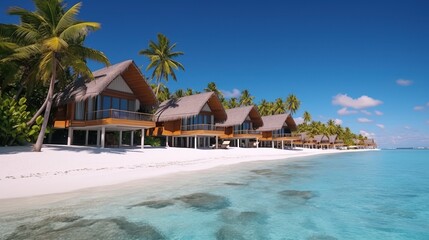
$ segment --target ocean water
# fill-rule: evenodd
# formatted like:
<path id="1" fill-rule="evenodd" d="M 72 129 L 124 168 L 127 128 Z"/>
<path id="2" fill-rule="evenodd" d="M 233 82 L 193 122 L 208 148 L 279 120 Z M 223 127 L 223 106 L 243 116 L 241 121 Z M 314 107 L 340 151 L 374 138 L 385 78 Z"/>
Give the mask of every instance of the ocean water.
<path id="1" fill-rule="evenodd" d="M 188 239 L 308 239 L 312 240 L 357 239 L 429 239 L 429 151 L 419 150 L 387 150 L 381 151 L 337 154 L 302 158 L 291 161 L 263 161 L 226 166 L 202 171 L 176 174 L 158 178 L 70 193 L 0 202 L 0 239 Z"/>

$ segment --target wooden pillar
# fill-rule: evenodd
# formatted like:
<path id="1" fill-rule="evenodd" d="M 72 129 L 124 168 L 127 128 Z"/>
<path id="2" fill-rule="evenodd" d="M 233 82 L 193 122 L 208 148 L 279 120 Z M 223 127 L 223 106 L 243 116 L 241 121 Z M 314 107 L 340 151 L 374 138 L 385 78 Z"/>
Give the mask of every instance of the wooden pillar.
<path id="1" fill-rule="evenodd" d="M 88 146 L 89 130 L 86 130 L 85 141 L 85 146 Z"/>
<path id="2" fill-rule="evenodd" d="M 122 130 L 120 130 L 119 133 L 119 146 L 122 146 Z"/>
<path id="3" fill-rule="evenodd" d="M 140 130 L 142 131 L 141 136 L 141 149 L 144 149 L 144 145 L 145 135 L 145 129 Z"/>
<path id="4" fill-rule="evenodd" d="M 105 148 L 105 127 L 103 126 L 101 130 L 101 148 Z"/>
<path id="5" fill-rule="evenodd" d="M 131 131 L 131 138 L 130 145 L 132 148 L 134 141 L 134 131 Z"/>
<path id="6" fill-rule="evenodd" d="M 73 139 L 73 128 L 71 127 L 69 127 L 68 131 L 67 144 L 68 146 L 72 145 Z"/>
<path id="7" fill-rule="evenodd" d="M 100 145 L 100 130 L 97 130 L 97 143 L 96 144 L 98 148 Z"/>

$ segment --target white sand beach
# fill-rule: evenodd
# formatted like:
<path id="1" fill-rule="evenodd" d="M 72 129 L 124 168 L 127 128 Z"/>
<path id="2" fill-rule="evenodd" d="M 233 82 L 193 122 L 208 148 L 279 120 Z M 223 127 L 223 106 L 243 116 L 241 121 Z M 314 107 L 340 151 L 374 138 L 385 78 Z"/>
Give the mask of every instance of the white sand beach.
<path id="1" fill-rule="evenodd" d="M 352 152 L 348 150 L 328 150 L 302 149 L 286 150 L 267 148 L 237 148 L 204 150 L 200 149 L 171 148 L 119 149 L 103 149 L 90 147 L 74 146 L 50 145 L 43 148 L 41 153 L 32 152 L 30 146 L 22 147 L 0 147 L 0 199 L 7 199 L 73 191 L 82 189 L 116 184 L 173 173 L 206 169 L 218 166 L 254 161 L 282 159 L 289 160 L 298 157 L 325 154 Z M 367 150 L 352 150 L 356 151 L 369 151 Z"/>

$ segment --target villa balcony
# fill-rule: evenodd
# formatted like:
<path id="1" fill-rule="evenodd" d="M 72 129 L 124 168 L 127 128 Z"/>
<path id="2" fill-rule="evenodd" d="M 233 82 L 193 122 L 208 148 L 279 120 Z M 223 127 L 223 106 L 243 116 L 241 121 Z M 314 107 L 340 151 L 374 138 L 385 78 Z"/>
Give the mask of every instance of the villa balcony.
<path id="1" fill-rule="evenodd" d="M 181 134 L 186 135 L 208 135 L 206 136 L 220 135 L 224 133 L 224 132 L 223 128 L 222 130 L 218 128 L 213 124 L 194 124 L 192 125 L 181 125 Z"/>
<path id="2" fill-rule="evenodd" d="M 81 119 L 78 118 L 74 120 L 55 120 L 54 125 L 55 128 L 65 128 L 69 127 L 84 128 L 90 128 L 96 126 L 107 125 L 126 126 L 138 128 L 151 128 L 155 127 L 155 123 L 153 120 L 153 115 L 151 114 L 136 112 L 114 109 L 108 109 L 104 110 L 93 111 L 88 113 Z"/>
<path id="3" fill-rule="evenodd" d="M 278 140 L 293 140 L 298 141 L 296 140 L 301 140 L 301 135 L 296 133 L 283 133 L 279 134 L 273 134 L 273 139 Z"/>

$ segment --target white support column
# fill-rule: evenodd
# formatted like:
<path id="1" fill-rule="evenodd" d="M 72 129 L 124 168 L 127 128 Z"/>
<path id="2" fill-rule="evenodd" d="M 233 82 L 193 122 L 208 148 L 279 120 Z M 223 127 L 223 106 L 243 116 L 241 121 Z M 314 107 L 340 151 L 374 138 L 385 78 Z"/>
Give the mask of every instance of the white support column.
<path id="1" fill-rule="evenodd" d="M 71 127 L 69 127 L 68 131 L 67 144 L 68 146 L 72 145 L 73 139 L 73 128 Z"/>
<path id="2" fill-rule="evenodd" d="M 259 141 L 256 137 L 256 148 L 259 148 Z"/>
<path id="3" fill-rule="evenodd" d="M 215 142 L 215 149 L 218 149 L 218 143 L 219 137 L 217 136 L 214 138 L 216 139 Z"/>
<path id="4" fill-rule="evenodd" d="M 189 148 L 189 137 L 186 137 L 186 147 Z"/>
<path id="5" fill-rule="evenodd" d="M 101 148 L 104 148 L 105 146 L 105 127 L 103 126 L 101 130 Z"/>
<path id="6" fill-rule="evenodd" d="M 166 146 L 168 149 L 169 145 L 169 136 L 166 136 Z"/>
<path id="7" fill-rule="evenodd" d="M 141 136 L 141 149 L 144 149 L 144 145 L 145 135 L 145 129 L 140 130 L 142 131 Z"/>
<path id="8" fill-rule="evenodd" d="M 197 149 L 198 143 L 198 139 L 196 135 L 195 134 L 194 145 L 195 143 L 194 148 Z"/>
<path id="9" fill-rule="evenodd" d="M 274 141 L 272 141 L 272 148 L 274 148 Z"/>
<path id="10" fill-rule="evenodd" d="M 130 145 L 132 148 L 134 141 L 134 131 L 131 131 L 131 140 Z"/>
<path id="11" fill-rule="evenodd" d="M 119 133 L 119 146 L 122 146 L 122 130 L 120 130 Z"/>
<path id="12" fill-rule="evenodd" d="M 293 140 L 291 140 L 291 149 L 295 148 L 294 147 L 293 144 Z"/>
<path id="13" fill-rule="evenodd" d="M 89 130 L 86 130 L 85 141 L 85 146 L 88 146 Z"/>
<path id="14" fill-rule="evenodd" d="M 240 148 L 240 139 L 237 139 L 236 143 L 237 141 L 237 147 Z"/>
<path id="15" fill-rule="evenodd" d="M 284 140 L 280 141 L 282 142 L 282 148 L 284 151 Z"/>
<path id="16" fill-rule="evenodd" d="M 100 130 L 97 130 L 97 147 L 101 146 L 100 145 Z"/>

